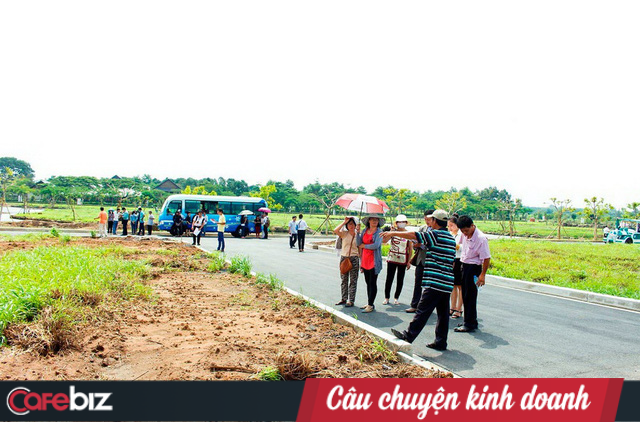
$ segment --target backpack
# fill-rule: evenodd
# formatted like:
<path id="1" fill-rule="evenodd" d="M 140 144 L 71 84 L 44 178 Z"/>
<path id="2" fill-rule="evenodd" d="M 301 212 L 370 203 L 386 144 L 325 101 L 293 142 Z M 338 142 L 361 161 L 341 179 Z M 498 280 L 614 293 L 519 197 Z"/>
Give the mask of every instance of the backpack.
<path id="1" fill-rule="evenodd" d="M 265 224 L 264 225 L 265 228 L 269 228 L 270 226 L 270 222 L 271 222 L 270 218 L 267 218 L 267 220 Z"/>

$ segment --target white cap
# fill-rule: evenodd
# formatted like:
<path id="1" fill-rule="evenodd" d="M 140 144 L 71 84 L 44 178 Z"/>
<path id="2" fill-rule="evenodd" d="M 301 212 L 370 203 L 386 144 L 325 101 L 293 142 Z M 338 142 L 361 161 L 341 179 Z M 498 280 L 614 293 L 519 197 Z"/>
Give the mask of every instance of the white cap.
<path id="1" fill-rule="evenodd" d="M 395 222 L 408 222 L 408 221 L 407 217 L 403 214 L 400 214 L 396 216 Z"/>

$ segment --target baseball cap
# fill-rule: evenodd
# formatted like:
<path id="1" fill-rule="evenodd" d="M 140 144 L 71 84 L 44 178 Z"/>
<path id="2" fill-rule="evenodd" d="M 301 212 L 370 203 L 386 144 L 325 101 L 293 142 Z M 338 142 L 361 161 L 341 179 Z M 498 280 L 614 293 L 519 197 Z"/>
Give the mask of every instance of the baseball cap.
<path id="1" fill-rule="evenodd" d="M 443 221 L 449 220 L 449 216 L 447 212 L 441 209 L 437 209 L 439 210 L 435 210 L 432 214 L 427 215 L 427 217 L 432 218 Z"/>

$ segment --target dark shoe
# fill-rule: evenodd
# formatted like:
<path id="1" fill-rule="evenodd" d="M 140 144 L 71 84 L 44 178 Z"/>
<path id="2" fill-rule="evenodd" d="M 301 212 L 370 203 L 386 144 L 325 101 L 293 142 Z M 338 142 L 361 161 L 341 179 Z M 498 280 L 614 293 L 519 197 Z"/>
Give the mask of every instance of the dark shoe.
<path id="1" fill-rule="evenodd" d="M 477 329 L 476 328 L 472 328 L 462 325 L 457 327 L 453 330 L 456 332 L 473 332 Z"/>
<path id="2" fill-rule="evenodd" d="M 397 338 L 402 340 L 407 341 L 407 338 L 405 333 L 403 332 L 401 332 L 393 328 L 392 327 L 391 331 L 394 335 Z"/>
<path id="3" fill-rule="evenodd" d="M 334 305 L 345 305 L 346 303 L 346 301 L 344 300 L 342 300 L 337 303 Z"/>
<path id="4" fill-rule="evenodd" d="M 444 351 L 446 350 L 446 346 L 442 346 L 434 342 L 426 345 L 427 347 L 435 350 Z"/>
<path id="5" fill-rule="evenodd" d="M 417 309 L 412 307 L 407 309 L 404 311 L 407 313 L 416 313 Z"/>

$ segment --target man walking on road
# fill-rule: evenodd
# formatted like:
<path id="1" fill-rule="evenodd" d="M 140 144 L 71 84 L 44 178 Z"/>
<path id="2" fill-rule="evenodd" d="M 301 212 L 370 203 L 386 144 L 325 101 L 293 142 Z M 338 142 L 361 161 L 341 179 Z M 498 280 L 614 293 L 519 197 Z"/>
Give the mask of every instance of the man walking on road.
<path id="1" fill-rule="evenodd" d="M 477 315 L 477 304 L 478 288 L 485 284 L 485 276 L 490 264 L 490 252 L 487 237 L 473 224 L 473 220 L 467 216 L 461 216 L 458 220 L 458 226 L 463 235 L 460 242 L 462 270 L 462 290 L 464 310 L 464 323 L 453 330 L 456 332 L 472 332 L 476 330 L 478 326 Z"/>
<path id="2" fill-rule="evenodd" d="M 289 245 L 290 243 L 290 248 L 294 248 L 296 243 L 297 239 L 298 228 L 296 220 L 297 216 L 293 216 L 291 221 L 289 223 L 289 234 L 290 238 Z"/>
<path id="3" fill-rule="evenodd" d="M 99 215 L 96 219 L 100 220 L 99 221 L 98 225 L 99 231 L 99 236 L 102 237 L 107 237 L 106 225 L 108 220 L 108 214 L 104 211 L 104 207 L 100 207 L 100 211 Z"/>
<path id="4" fill-rule="evenodd" d="M 449 311 L 450 295 L 454 286 L 453 264 L 455 259 L 456 243 L 454 238 L 447 230 L 448 213 L 443 210 L 437 210 L 427 216 L 430 218 L 429 225 L 433 230 L 427 232 L 383 232 L 382 236 L 385 241 L 394 236 L 418 241 L 427 250 L 422 275 L 422 283 L 423 289 L 421 298 L 418 304 L 416 313 L 407 330 L 402 332 L 392 329 L 392 333 L 398 338 L 412 343 L 425 326 L 434 309 L 437 310 L 436 337 L 434 342 L 427 344 L 427 347 L 438 350 L 446 350 L 449 324 Z"/>
<path id="5" fill-rule="evenodd" d="M 305 220 L 304 222 L 303 215 L 301 214 L 299 215 L 298 228 L 298 244 L 299 252 L 304 252 L 304 247 L 306 231 L 309 228 Z"/>
<path id="6" fill-rule="evenodd" d="M 426 254 L 426 249 L 422 244 L 418 243 L 414 247 L 416 257 L 415 262 L 415 274 L 413 296 L 410 304 L 410 308 L 406 309 L 405 312 L 410 313 L 415 313 L 417 310 L 418 304 L 422 295 L 422 276 Z M 434 214 L 435 209 L 428 209 L 424 214 L 425 225 L 419 228 L 418 232 L 425 233 L 431 231 L 430 222 L 432 218 L 427 216 Z"/>

